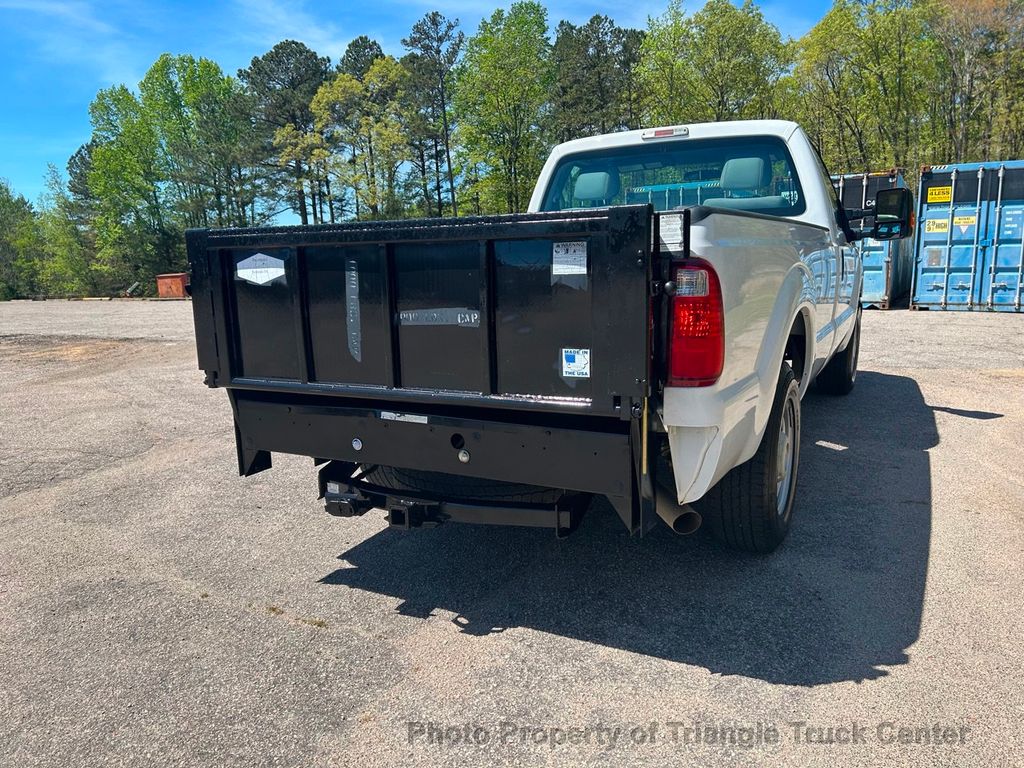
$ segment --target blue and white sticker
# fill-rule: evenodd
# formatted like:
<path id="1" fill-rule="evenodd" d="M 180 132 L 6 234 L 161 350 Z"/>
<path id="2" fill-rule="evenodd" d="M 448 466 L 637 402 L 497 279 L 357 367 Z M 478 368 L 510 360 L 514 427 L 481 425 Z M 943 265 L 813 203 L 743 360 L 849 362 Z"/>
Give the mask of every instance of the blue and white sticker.
<path id="1" fill-rule="evenodd" d="M 562 376 L 574 378 L 590 378 L 591 353 L 590 349 L 580 348 L 564 348 L 561 350 L 562 364 Z"/>

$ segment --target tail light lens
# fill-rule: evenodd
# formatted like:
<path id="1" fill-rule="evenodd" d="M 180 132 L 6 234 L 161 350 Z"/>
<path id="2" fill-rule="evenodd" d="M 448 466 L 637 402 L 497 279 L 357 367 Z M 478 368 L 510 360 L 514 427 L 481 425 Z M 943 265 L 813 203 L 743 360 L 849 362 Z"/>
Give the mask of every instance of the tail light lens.
<path id="1" fill-rule="evenodd" d="M 722 373 L 724 361 L 724 313 L 720 283 L 717 274 L 710 265 L 702 261 L 692 260 L 674 266 L 676 289 L 671 306 L 667 385 L 696 387 L 714 384 Z"/>

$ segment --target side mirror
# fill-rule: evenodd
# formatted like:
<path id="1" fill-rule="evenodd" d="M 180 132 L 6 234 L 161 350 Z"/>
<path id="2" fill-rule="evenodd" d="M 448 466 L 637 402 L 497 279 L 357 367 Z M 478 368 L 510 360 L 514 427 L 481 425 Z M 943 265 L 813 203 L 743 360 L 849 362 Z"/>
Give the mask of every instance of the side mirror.
<path id="1" fill-rule="evenodd" d="M 877 240 L 888 240 L 903 239 L 910 235 L 913 227 L 912 196 L 909 190 L 904 188 L 888 188 L 879 190 L 876 195 L 874 209 L 874 223 L 869 236 Z"/>

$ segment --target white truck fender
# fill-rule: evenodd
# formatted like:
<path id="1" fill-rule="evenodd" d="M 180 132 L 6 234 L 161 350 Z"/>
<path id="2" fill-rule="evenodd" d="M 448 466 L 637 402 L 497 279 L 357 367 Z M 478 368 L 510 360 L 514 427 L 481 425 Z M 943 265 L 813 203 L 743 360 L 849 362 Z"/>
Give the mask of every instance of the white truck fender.
<path id="1" fill-rule="evenodd" d="M 810 270 L 801 261 L 791 267 L 783 280 L 761 339 L 760 349 L 752 371 L 730 385 L 665 391 L 676 400 L 684 400 L 672 410 L 683 410 L 692 415 L 687 426 L 666 424 L 679 503 L 689 503 L 700 498 L 732 468 L 750 459 L 759 447 L 771 411 L 781 365 L 791 330 L 802 321 L 804 332 L 804 367 L 796 373 L 801 378 L 801 397 L 810 382 L 809 370 L 814 358 L 814 289 Z"/>

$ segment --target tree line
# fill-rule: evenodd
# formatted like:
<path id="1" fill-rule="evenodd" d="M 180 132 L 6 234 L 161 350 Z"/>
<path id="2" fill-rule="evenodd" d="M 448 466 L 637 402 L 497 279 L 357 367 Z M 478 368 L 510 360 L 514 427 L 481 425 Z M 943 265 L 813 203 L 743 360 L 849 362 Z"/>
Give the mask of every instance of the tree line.
<path id="1" fill-rule="evenodd" d="M 849 172 L 1024 156 L 1024 4 L 1019 0 L 838 0 L 818 24 L 799 40 L 785 39 L 753 1 L 710 0 L 693 14 L 675 0 L 643 30 L 623 28 L 601 14 L 580 25 L 561 20 L 552 30 L 544 5 L 526 0 L 495 11 L 467 38 L 458 21 L 431 11 L 413 25 L 397 59 L 365 35 L 353 40 L 337 63 L 294 40 L 284 40 L 232 76 L 210 59 L 163 54 L 134 88 L 121 84 L 100 91 L 90 106 L 92 134 L 61 170 L 50 167 L 44 197 L 33 205 L 0 180 L 0 298 L 46 295 L 115 295 L 135 283 L 151 294 L 155 274 L 185 269 L 183 230 L 190 227 L 244 227 L 271 224 L 289 210 L 303 224 L 523 211 L 546 154 L 554 143 L 581 136 L 658 125 L 752 118 L 790 118 L 804 125 L 831 170 Z"/>

